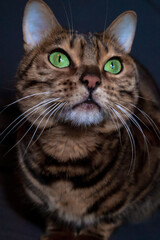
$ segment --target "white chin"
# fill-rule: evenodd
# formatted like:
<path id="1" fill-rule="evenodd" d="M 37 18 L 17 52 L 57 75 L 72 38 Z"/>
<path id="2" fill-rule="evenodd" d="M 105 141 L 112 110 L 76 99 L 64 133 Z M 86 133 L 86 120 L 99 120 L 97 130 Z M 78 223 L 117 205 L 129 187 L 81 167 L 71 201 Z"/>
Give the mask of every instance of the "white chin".
<path id="1" fill-rule="evenodd" d="M 69 110 L 64 113 L 63 117 L 65 121 L 70 122 L 74 125 L 77 126 L 84 126 L 97 125 L 103 121 L 104 117 L 102 113 L 97 107 L 92 109 L 83 109 L 79 107 L 77 107 L 77 108 Z"/>

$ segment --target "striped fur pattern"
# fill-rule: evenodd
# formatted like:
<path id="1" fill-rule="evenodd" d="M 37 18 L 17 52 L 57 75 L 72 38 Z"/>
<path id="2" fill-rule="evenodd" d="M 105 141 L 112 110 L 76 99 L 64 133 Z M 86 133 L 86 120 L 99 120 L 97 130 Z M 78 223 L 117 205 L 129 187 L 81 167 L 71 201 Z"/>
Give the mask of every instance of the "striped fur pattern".
<path id="1" fill-rule="evenodd" d="M 39 43 L 29 51 L 25 42 L 25 54 L 19 65 L 16 77 L 17 98 L 22 115 L 17 140 L 20 175 L 26 193 L 32 201 L 44 215 L 48 223 L 46 233 L 42 239 L 49 239 L 56 228 L 63 230 L 69 229 L 76 234 L 96 237 L 107 240 L 115 228 L 119 226 L 124 220 L 138 219 L 147 216 L 155 210 L 159 203 L 160 195 L 160 163 L 159 132 L 158 127 L 160 126 L 159 95 L 155 85 L 150 76 L 117 42 L 115 38 L 110 35 L 110 29 L 102 34 L 82 34 L 64 29 L 58 28 L 52 31 Z M 48 60 L 48 56 L 55 49 L 63 49 L 69 57 L 72 63 L 70 67 L 62 69 L 55 68 Z M 92 99 L 96 102 L 90 105 L 84 102 L 88 99 L 88 88 L 80 81 L 84 74 L 96 75 L 101 81 L 97 88 L 92 92 Z M 104 72 L 103 67 L 105 62 L 115 56 L 121 60 L 123 67 L 122 71 L 116 75 Z M 41 1 L 36 1 L 45 6 Z"/>

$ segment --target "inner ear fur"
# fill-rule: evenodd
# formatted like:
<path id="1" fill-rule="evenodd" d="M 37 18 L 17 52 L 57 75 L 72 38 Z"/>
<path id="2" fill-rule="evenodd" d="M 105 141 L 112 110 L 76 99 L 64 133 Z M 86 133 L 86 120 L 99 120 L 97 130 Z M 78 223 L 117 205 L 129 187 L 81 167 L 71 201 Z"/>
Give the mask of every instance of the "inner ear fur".
<path id="1" fill-rule="evenodd" d="M 111 38 L 116 41 L 116 42 L 119 46 L 124 52 L 129 53 L 131 50 L 135 34 L 137 21 L 137 16 L 135 12 L 133 11 L 126 11 L 117 17 L 105 31 L 103 34 L 108 38 Z"/>
<path id="2" fill-rule="evenodd" d="M 52 11 L 44 1 L 40 0 L 29 0 L 25 7 L 23 21 L 23 31 L 24 47 L 25 51 L 29 51 L 31 50 L 37 45 L 52 31 L 58 31 L 63 30 L 61 26 L 54 15 Z"/>

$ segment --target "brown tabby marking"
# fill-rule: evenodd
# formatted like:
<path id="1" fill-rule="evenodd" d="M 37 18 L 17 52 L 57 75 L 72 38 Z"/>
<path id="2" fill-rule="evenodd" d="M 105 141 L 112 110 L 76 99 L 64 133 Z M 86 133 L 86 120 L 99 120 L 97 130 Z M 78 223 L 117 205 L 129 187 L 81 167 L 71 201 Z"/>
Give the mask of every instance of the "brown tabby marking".
<path id="1" fill-rule="evenodd" d="M 19 66 L 16 77 L 17 96 L 19 100 L 19 106 L 26 119 L 18 133 L 19 165 L 25 192 L 43 213 L 48 221 L 48 227 L 42 239 L 51 239 L 54 235 L 55 229 L 69 230 L 82 240 L 89 239 L 91 236 L 107 240 L 115 228 L 119 226 L 124 219 L 139 218 L 148 215 L 158 206 L 160 195 L 159 189 L 160 185 L 159 142 L 159 94 L 149 74 L 136 62 L 129 55 L 134 36 L 136 21 L 135 13 L 128 11 L 115 20 L 103 34 L 79 34 L 62 29 L 46 4 L 39 0 L 30 0 L 26 7 L 23 25 L 25 54 Z M 65 52 L 70 60 L 70 66 L 65 68 L 54 67 L 49 61 L 49 56 L 54 50 Z M 104 71 L 104 66 L 107 61 L 115 56 L 122 62 L 122 71 L 115 75 L 109 72 Z M 47 23 L 47 28 L 41 30 L 36 23 L 36 19 L 30 22 L 30 15 L 35 18 L 33 8 L 36 12 L 40 11 L 42 20 L 42 29 Z M 86 76 L 91 79 L 98 79 L 95 86 L 91 89 Z M 127 38 L 122 32 L 129 26 Z M 147 98 L 153 100 L 148 102 Z M 35 27 L 36 31 L 32 31 Z"/>

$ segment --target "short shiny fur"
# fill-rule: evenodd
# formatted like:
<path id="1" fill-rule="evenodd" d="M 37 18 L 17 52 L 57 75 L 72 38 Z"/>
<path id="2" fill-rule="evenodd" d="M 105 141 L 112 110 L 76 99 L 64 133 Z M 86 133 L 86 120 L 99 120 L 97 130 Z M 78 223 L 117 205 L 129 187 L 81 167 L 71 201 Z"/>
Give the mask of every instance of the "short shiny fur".
<path id="1" fill-rule="evenodd" d="M 19 65 L 16 77 L 17 96 L 24 121 L 18 133 L 18 145 L 19 165 L 22 183 L 26 193 L 44 215 L 48 223 L 45 234 L 41 239 L 50 239 L 56 229 L 69 230 L 81 237 L 91 236 L 107 240 L 115 229 L 125 220 L 138 219 L 149 215 L 156 209 L 160 201 L 160 151 L 159 130 L 160 124 L 159 93 L 149 73 L 129 55 L 130 50 L 134 35 L 134 29 L 135 13 L 131 11 L 125 12 L 116 19 L 104 33 L 89 34 L 82 34 L 64 29 L 60 26 L 49 8 L 45 3 L 39 0 L 31 0 L 27 5 L 24 17 L 24 42 L 25 54 Z M 37 43 L 37 38 L 28 39 L 30 27 L 27 31 L 27 14 L 31 14 L 31 6 L 34 11 L 34 2 L 42 11 L 46 19 L 46 13 L 52 20 L 46 20 L 47 24 L 53 21 L 52 29 Z M 70 60 L 70 67 L 61 69 L 55 68 L 49 61 L 49 55 L 56 49 L 65 52 Z M 117 38 L 117 29 L 125 17 L 131 18 L 131 37 L 123 44 L 124 39 Z M 123 67 L 121 72 L 115 75 L 104 71 L 104 65 L 112 56 L 120 59 Z M 83 81 L 84 76 L 96 76 L 100 82 L 90 91 L 87 82 Z"/>

